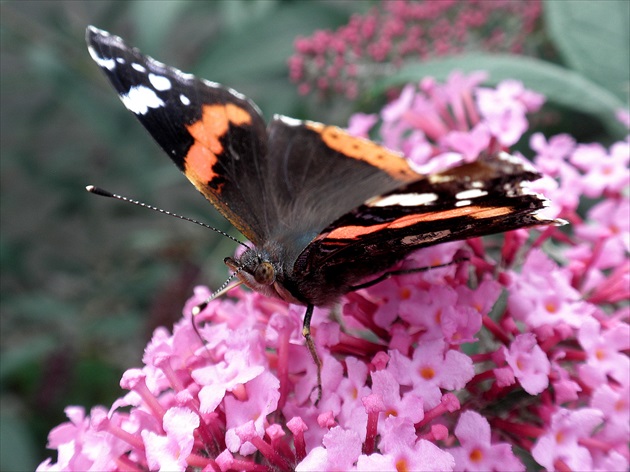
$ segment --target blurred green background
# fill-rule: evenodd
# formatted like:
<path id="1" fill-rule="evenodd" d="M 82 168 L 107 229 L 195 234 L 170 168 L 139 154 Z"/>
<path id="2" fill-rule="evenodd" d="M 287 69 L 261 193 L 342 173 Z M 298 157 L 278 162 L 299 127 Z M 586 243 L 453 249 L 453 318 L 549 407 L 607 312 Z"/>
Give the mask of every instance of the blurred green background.
<path id="1" fill-rule="evenodd" d="M 1 74 L 1 351 L 0 470 L 29 470 L 51 453 L 45 450 L 47 432 L 65 419 L 63 408 L 67 405 L 107 405 L 124 392 L 117 386 L 121 375 L 128 367 L 139 366 L 144 345 L 157 325 L 171 326 L 181 315 L 183 304 L 199 282 L 217 288 L 228 274 L 222 258 L 233 254 L 234 244 L 208 230 L 118 202 L 91 196 L 83 188 L 92 183 L 234 232 L 184 178 L 120 102 L 115 93 L 87 52 L 84 37 L 88 23 L 117 34 L 161 61 L 233 87 L 255 100 L 268 117 L 276 113 L 342 123 L 348 115 L 297 97 L 296 87 L 289 82 L 286 60 L 292 53 L 295 38 L 321 28 L 334 28 L 348 21 L 350 13 L 370 8 L 369 2 L 202 1 L 144 2 L 13 1 L 0 4 Z"/>
<path id="2" fill-rule="evenodd" d="M 222 257 L 234 254 L 234 243 L 208 230 L 129 205 L 89 195 L 83 188 L 90 183 L 214 225 L 237 234 L 191 186 L 122 104 L 87 52 L 83 36 L 89 23 L 118 35 L 160 61 L 232 87 L 252 98 L 269 118 L 274 112 L 345 126 L 352 111 L 376 112 L 388 89 L 431 75 L 442 81 L 452 70 L 489 70 L 492 84 L 504 78 L 518 78 L 529 88 L 544 94 L 549 102 L 538 116 L 531 118 L 532 131 L 567 132 L 581 142 L 609 143 L 624 138 L 628 130 L 615 119 L 616 110 L 627 109 L 630 92 L 630 1 L 545 1 L 539 27 L 527 40 L 530 57 L 488 54 L 473 47 L 466 54 L 416 63 L 411 61 L 361 94 L 355 102 L 336 97 L 324 103 L 298 95 L 296 86 L 289 82 L 287 64 L 296 38 L 346 24 L 353 13 L 364 13 L 379 2 L 346 0 L 113 1 L 23 1 L 0 2 L 0 193 L 0 386 L 0 470 L 31 470 L 52 452 L 45 449 L 47 431 L 65 420 L 64 406 L 108 404 L 124 393 L 117 385 L 125 369 L 139 366 L 143 349 L 155 326 L 172 326 L 196 283 L 217 288 L 228 276 Z M 518 146 L 528 156 L 527 135 Z"/>

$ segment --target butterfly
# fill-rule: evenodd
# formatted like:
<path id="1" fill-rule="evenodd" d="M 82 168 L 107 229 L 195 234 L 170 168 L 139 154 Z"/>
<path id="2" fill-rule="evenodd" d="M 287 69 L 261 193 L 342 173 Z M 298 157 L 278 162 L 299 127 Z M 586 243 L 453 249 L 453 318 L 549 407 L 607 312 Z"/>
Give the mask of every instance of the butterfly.
<path id="1" fill-rule="evenodd" d="M 528 190 L 528 183 L 541 177 L 528 162 L 502 152 L 434 174 L 424 175 L 413 170 L 404 156 L 365 139 L 355 137 L 337 127 L 277 115 L 267 124 L 256 104 L 233 89 L 182 72 L 159 62 L 127 45 L 121 38 L 91 26 L 85 32 L 90 55 L 107 76 L 120 98 L 192 184 L 251 242 L 240 256 L 225 258 L 225 262 L 243 284 L 267 296 L 306 306 L 303 333 L 319 371 L 320 365 L 310 334 L 310 322 L 314 306 L 329 306 L 346 293 L 375 283 L 394 273 L 387 271 L 417 248 L 537 225 L 558 224 L 558 220 L 545 219 L 540 212 L 548 204 L 545 198 Z"/>

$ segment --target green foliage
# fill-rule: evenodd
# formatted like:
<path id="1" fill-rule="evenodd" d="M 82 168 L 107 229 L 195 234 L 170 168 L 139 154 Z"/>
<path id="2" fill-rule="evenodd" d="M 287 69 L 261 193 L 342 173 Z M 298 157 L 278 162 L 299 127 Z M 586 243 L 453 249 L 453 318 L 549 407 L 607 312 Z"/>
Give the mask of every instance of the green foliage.
<path id="1" fill-rule="evenodd" d="M 630 3 L 625 0 L 611 0 L 595 2 L 588 2 L 576 0 L 567 1 L 546 1 L 545 6 L 545 16 L 549 34 L 567 66 L 591 81 L 601 86 L 616 96 L 626 104 L 630 102 L 630 85 L 628 79 L 630 68 Z"/>

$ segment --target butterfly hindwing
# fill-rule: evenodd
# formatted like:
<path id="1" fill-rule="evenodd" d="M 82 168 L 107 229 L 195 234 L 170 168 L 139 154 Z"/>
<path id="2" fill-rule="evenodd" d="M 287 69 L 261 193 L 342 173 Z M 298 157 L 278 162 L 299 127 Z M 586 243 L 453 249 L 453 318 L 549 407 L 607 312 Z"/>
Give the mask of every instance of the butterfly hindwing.
<path id="1" fill-rule="evenodd" d="M 365 277 L 387 269 L 414 250 L 439 243 L 476 237 L 524 227 L 557 223 L 541 216 L 540 211 L 547 206 L 545 198 L 528 190 L 528 183 L 540 177 L 527 163 L 505 153 L 501 153 L 430 176 L 368 201 L 335 221 L 312 241 L 296 261 L 294 272 L 298 279 L 327 281 L 329 287 L 339 287 L 343 291 L 365 279 Z M 317 283 L 301 289 L 312 291 Z"/>

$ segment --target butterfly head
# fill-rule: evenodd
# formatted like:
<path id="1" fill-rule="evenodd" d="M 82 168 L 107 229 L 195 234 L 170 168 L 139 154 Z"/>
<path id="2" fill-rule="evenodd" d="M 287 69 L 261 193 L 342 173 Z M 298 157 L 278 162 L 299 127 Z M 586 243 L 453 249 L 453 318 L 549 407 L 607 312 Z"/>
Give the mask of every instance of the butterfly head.
<path id="1" fill-rule="evenodd" d="M 237 258 L 228 257 L 224 259 L 225 264 L 232 270 L 239 270 L 239 277 L 243 274 L 247 279 L 243 281 L 250 287 L 250 282 L 259 286 L 268 286 L 274 284 L 276 277 L 276 269 L 270 259 L 268 254 L 255 248 L 248 248 Z"/>
<path id="2" fill-rule="evenodd" d="M 294 297 L 287 292 L 278 281 L 282 274 L 282 268 L 280 264 L 274 261 L 270 254 L 267 251 L 256 248 L 249 248 L 236 258 L 228 257 L 224 259 L 225 264 L 232 270 L 236 272 L 237 277 L 246 285 L 250 288 L 264 295 L 282 299 L 291 302 L 295 302 Z"/>

